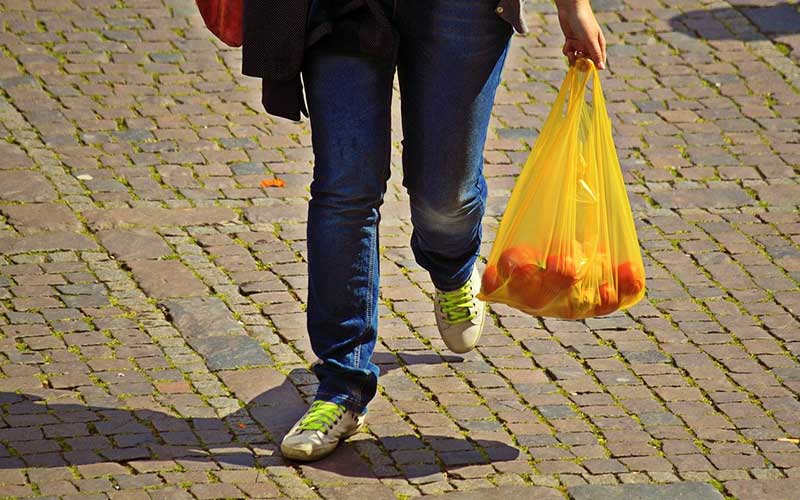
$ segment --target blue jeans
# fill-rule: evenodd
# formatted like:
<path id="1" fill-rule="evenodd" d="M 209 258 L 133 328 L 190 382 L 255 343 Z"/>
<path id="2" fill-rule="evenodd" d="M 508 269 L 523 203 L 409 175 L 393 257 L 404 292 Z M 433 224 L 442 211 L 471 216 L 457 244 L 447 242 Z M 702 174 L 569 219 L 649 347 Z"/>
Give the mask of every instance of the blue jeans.
<path id="1" fill-rule="evenodd" d="M 307 224 L 308 278 L 307 326 L 313 350 L 322 363 L 313 367 L 320 383 L 315 399 L 337 402 L 360 414 L 376 393 L 379 369 L 371 360 L 377 337 L 379 281 L 379 212 L 390 173 L 390 123 L 393 76 L 397 68 L 401 95 L 403 137 L 403 184 L 409 194 L 413 232 L 410 243 L 417 262 L 430 273 L 433 284 L 440 290 L 454 290 L 468 280 L 479 251 L 487 187 L 483 175 L 483 153 L 491 111 L 512 30 L 494 11 L 497 0 L 390 0 L 387 10 L 400 35 L 398 61 L 384 61 L 326 50 L 323 42 L 308 53 L 303 73 L 309 110 L 315 161 Z"/>

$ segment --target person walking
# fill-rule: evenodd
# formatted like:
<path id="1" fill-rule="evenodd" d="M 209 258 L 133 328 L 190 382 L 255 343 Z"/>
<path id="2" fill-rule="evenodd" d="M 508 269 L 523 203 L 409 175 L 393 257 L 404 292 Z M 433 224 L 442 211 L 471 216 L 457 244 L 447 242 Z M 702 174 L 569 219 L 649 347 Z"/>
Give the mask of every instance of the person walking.
<path id="1" fill-rule="evenodd" d="M 481 279 L 475 265 L 480 246 L 487 188 L 483 173 L 483 153 L 492 107 L 513 31 L 526 32 L 522 11 L 523 0 L 400 0 L 312 0 L 308 9 L 298 4 L 309 0 L 288 0 L 306 15 L 305 35 L 289 34 L 304 41 L 302 75 L 311 127 L 314 163 L 307 227 L 308 271 L 307 327 L 313 351 L 319 359 L 312 367 L 320 383 L 312 405 L 281 441 L 281 452 L 287 458 L 306 461 L 321 459 L 334 451 L 339 442 L 357 432 L 365 419 L 367 405 L 376 394 L 379 369 L 371 360 L 378 334 L 379 256 L 380 210 L 390 172 L 392 86 L 397 71 L 401 96 L 403 184 L 408 191 L 413 229 L 410 244 L 417 263 L 429 272 L 435 288 L 434 315 L 444 343 L 454 353 L 466 353 L 477 345 L 483 327 L 486 305 L 476 298 Z M 565 36 L 564 51 L 571 64 L 580 56 L 590 57 L 601 70 L 605 63 L 605 42 L 588 0 L 556 0 L 560 25 Z M 264 90 L 264 103 L 296 119 L 305 108 L 298 81 L 291 85 L 280 79 Z"/>

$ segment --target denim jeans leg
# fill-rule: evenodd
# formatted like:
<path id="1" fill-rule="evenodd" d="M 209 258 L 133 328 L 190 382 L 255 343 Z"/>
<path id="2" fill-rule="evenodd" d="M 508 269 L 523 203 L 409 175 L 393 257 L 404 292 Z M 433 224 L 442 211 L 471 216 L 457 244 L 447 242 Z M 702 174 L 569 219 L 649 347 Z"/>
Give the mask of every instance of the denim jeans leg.
<path id="1" fill-rule="evenodd" d="M 512 32 L 511 26 L 494 13 L 495 0 L 400 0 L 398 11 L 398 22 L 401 38 L 398 72 L 401 94 L 404 144 L 403 153 L 404 184 L 410 196 L 413 229 L 411 244 L 417 262 L 430 273 L 434 285 L 441 290 L 453 290 L 467 281 L 479 252 L 481 237 L 481 224 L 487 192 L 483 171 L 483 152 L 492 108 Z"/>
<path id="2" fill-rule="evenodd" d="M 366 405 L 376 394 L 379 369 L 371 360 L 377 337 L 379 274 L 378 238 L 379 212 L 389 175 L 390 149 L 390 119 L 393 66 L 365 58 L 339 54 L 319 48 L 308 53 L 304 70 L 315 160 L 307 223 L 308 281 L 307 326 L 313 351 L 323 363 L 313 367 L 320 383 L 316 398 L 339 403 L 358 413 L 365 411 Z"/>

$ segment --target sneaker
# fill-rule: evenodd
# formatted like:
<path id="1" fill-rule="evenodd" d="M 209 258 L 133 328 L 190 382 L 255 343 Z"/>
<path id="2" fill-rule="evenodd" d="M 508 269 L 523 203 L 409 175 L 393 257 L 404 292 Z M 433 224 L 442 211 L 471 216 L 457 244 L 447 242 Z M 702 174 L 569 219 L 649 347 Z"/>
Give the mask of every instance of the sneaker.
<path id="1" fill-rule="evenodd" d="M 486 309 L 486 303 L 476 298 L 481 286 L 481 279 L 477 269 L 473 268 L 472 275 L 466 283 L 456 290 L 444 292 L 436 289 L 435 296 L 435 311 L 437 326 L 444 342 L 452 352 L 461 354 L 472 350 L 477 344 L 483 329 Z"/>
<path id="2" fill-rule="evenodd" d="M 317 400 L 312 403 L 309 409 L 303 416 L 290 430 L 283 439 L 281 445 L 281 451 L 284 457 L 295 460 L 304 461 L 313 461 L 323 458 L 333 452 L 340 441 L 358 432 L 364 421 L 365 415 L 357 415 L 343 406 L 332 402 Z"/>

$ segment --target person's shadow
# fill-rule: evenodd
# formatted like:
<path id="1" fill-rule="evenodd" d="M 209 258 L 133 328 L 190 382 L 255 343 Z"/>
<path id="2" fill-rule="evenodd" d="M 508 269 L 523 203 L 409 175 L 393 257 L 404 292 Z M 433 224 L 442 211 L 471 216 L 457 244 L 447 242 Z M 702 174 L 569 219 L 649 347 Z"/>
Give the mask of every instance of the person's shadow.
<path id="1" fill-rule="evenodd" d="M 800 32 L 800 13 L 797 6 L 786 2 L 780 2 L 768 6 L 731 2 L 734 6 L 702 10 L 692 10 L 670 18 L 669 23 L 673 29 L 693 37 L 713 40 L 734 39 L 744 41 L 771 40 L 787 35 L 792 35 Z M 745 17 L 754 27 L 746 23 L 740 22 L 740 15 Z"/>
<path id="2" fill-rule="evenodd" d="M 147 409 L 131 410 L 81 404 L 70 391 L 63 391 L 69 402 L 59 402 L 58 397 L 45 400 L 33 394 L 0 392 L 0 469 L 73 466 L 106 462 L 125 462 L 154 459 L 219 463 L 228 468 L 290 464 L 279 455 L 279 441 L 308 407 L 308 397 L 313 394 L 316 379 L 308 369 L 295 369 L 286 377 L 269 368 L 230 372 L 222 379 L 238 388 L 237 396 L 248 402 L 245 406 L 221 418 L 184 418 L 175 413 Z M 363 436 L 342 444 L 330 458 L 304 466 L 304 470 L 313 469 L 317 474 L 367 478 L 424 476 L 468 465 L 515 459 L 521 454 L 518 449 L 496 441 L 400 432 L 400 434 L 367 439 L 372 449 L 399 453 L 404 457 L 402 464 L 387 463 L 384 457 L 374 463 L 360 455 L 365 452 Z M 442 363 L 442 358 L 436 355 L 403 354 L 405 364 Z M 378 352 L 374 358 L 385 372 L 399 367 L 395 355 Z M 247 378 L 260 375 L 272 378 L 267 391 L 256 394 L 248 393 L 251 387 L 265 387 L 264 382 Z M 466 460 L 453 461 L 454 452 Z"/>

